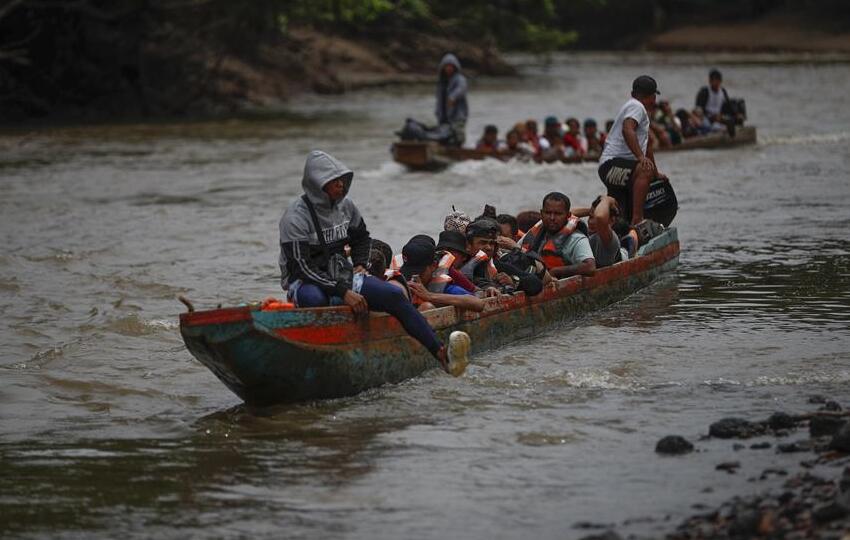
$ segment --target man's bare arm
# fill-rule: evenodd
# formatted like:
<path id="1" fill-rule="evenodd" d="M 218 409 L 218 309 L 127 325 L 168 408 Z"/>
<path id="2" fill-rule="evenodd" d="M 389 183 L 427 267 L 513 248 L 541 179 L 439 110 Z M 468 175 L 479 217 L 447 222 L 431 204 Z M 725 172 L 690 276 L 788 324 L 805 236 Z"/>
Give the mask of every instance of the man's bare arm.
<path id="1" fill-rule="evenodd" d="M 587 259 L 578 264 L 558 267 L 549 269 L 549 272 L 554 278 L 559 279 L 576 275 L 591 276 L 595 274 L 596 268 L 595 259 Z"/>

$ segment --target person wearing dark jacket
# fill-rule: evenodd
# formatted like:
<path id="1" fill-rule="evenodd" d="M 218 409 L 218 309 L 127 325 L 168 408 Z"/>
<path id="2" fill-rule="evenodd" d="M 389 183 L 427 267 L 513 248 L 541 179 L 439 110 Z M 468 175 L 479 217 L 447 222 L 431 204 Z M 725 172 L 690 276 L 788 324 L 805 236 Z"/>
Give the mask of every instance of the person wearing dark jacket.
<path id="1" fill-rule="evenodd" d="M 736 125 L 744 121 L 744 115 L 738 110 L 730 99 L 727 91 L 722 85 L 723 78 L 721 72 L 716 69 L 712 69 L 709 74 L 709 85 L 701 88 L 697 94 L 695 102 L 697 107 L 703 110 L 709 121 L 713 124 L 725 124 L 730 135 L 734 137 Z"/>
<path id="2" fill-rule="evenodd" d="M 409 335 L 421 343 L 440 363 L 443 368 L 455 374 L 462 373 L 469 348 L 469 336 L 462 332 L 452 332 L 448 348 L 441 343 L 427 321 L 396 287 L 365 273 L 370 253 L 371 239 L 362 216 L 353 201 L 347 198 L 353 180 L 353 171 L 331 155 L 321 151 L 313 151 L 307 156 L 302 183 L 305 196 L 296 198 L 285 211 L 279 223 L 282 283 L 287 284 L 289 297 L 298 307 L 314 307 L 345 304 L 351 307 L 356 316 L 366 314 L 369 309 L 386 312 L 398 319 Z M 327 268 L 331 258 L 340 255 L 344 256 L 346 244 L 350 247 L 354 275 L 350 282 L 347 278 L 332 279 Z M 315 217 L 321 231 L 317 232 L 310 206 L 315 210 Z M 320 241 L 318 234 L 322 235 L 324 243 Z"/>
<path id="3" fill-rule="evenodd" d="M 436 92 L 436 99 L 435 116 L 441 129 L 451 134 L 449 139 L 455 146 L 462 146 L 465 140 L 465 126 L 468 116 L 467 90 L 468 86 L 465 76 L 461 72 L 461 66 L 459 60 L 454 54 L 448 53 L 442 59 L 439 65 L 439 77 Z"/>

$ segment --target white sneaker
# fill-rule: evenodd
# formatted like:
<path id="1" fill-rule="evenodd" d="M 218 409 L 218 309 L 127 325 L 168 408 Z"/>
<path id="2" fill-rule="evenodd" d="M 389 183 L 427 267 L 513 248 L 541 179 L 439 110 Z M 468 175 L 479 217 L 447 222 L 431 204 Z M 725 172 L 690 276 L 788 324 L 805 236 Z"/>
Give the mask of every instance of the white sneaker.
<path id="1" fill-rule="evenodd" d="M 471 349 L 471 340 L 468 334 L 462 331 L 455 331 L 450 334 L 447 350 L 447 355 L 448 359 L 447 366 L 447 371 L 452 375 L 456 377 L 461 376 L 469 363 L 469 356 Z"/>

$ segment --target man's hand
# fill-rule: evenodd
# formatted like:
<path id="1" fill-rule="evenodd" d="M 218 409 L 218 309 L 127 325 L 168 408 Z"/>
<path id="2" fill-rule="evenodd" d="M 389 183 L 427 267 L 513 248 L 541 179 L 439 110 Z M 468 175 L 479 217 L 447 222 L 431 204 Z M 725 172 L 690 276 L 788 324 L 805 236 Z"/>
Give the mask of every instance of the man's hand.
<path id="1" fill-rule="evenodd" d="M 652 161 L 647 157 L 643 155 L 638 161 L 637 169 L 644 172 L 652 172 L 655 170 L 655 166 Z"/>
<path id="2" fill-rule="evenodd" d="M 426 287 L 421 284 L 423 283 L 413 282 L 408 282 L 408 286 L 411 291 L 414 295 L 418 297 L 422 300 L 427 302 L 431 302 L 431 294 Z"/>
<path id="3" fill-rule="evenodd" d="M 367 272 L 366 268 L 362 265 L 358 264 L 359 265 L 354 266 L 353 271 L 355 274 L 360 273 L 365 273 Z"/>
<path id="4" fill-rule="evenodd" d="M 368 312 L 368 304 L 365 298 L 361 295 L 351 290 L 347 290 L 343 298 L 344 303 L 352 308 L 355 316 L 359 316 Z"/>
<path id="5" fill-rule="evenodd" d="M 503 272 L 498 272 L 495 277 L 495 281 L 502 285 L 513 285 L 513 280 L 510 276 Z"/>
<path id="6" fill-rule="evenodd" d="M 498 236 L 496 240 L 498 247 L 505 249 L 514 249 L 519 247 L 517 243 L 512 239 L 508 237 L 502 236 Z"/>

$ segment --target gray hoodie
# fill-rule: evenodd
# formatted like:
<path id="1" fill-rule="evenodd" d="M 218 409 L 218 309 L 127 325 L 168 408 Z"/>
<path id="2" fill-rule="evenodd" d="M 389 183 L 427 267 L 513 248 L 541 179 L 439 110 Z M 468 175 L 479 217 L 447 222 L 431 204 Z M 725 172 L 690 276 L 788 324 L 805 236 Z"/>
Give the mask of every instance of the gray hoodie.
<path id="1" fill-rule="evenodd" d="M 468 106 L 466 97 L 467 89 L 467 82 L 465 77 L 461 72 L 460 62 L 454 54 L 448 53 L 442 59 L 439 66 L 439 78 L 437 86 L 435 115 L 439 124 L 449 123 L 453 125 L 466 122 L 468 115 Z M 452 77 L 447 80 L 443 74 L 443 68 L 449 64 L 454 65 L 456 70 Z M 448 99 L 454 100 L 453 106 L 449 106 Z"/>
<path id="2" fill-rule="evenodd" d="M 353 178 L 353 172 L 341 162 L 327 153 L 314 150 L 307 156 L 301 188 L 314 206 L 330 254 L 343 253 L 345 245 L 350 245 L 352 264 L 367 266 L 372 241 L 363 219 L 354 203 L 347 197 Z M 331 281 L 326 272 L 328 261 L 322 249 L 307 204 L 299 196 L 285 211 L 279 223 L 280 241 L 280 265 L 282 277 L 282 286 L 286 287 L 288 283 L 298 279 L 317 285 L 329 295 L 343 296 L 349 288 L 345 283 Z M 322 188 L 328 183 L 340 177 L 344 179 L 346 196 L 333 204 Z"/>

